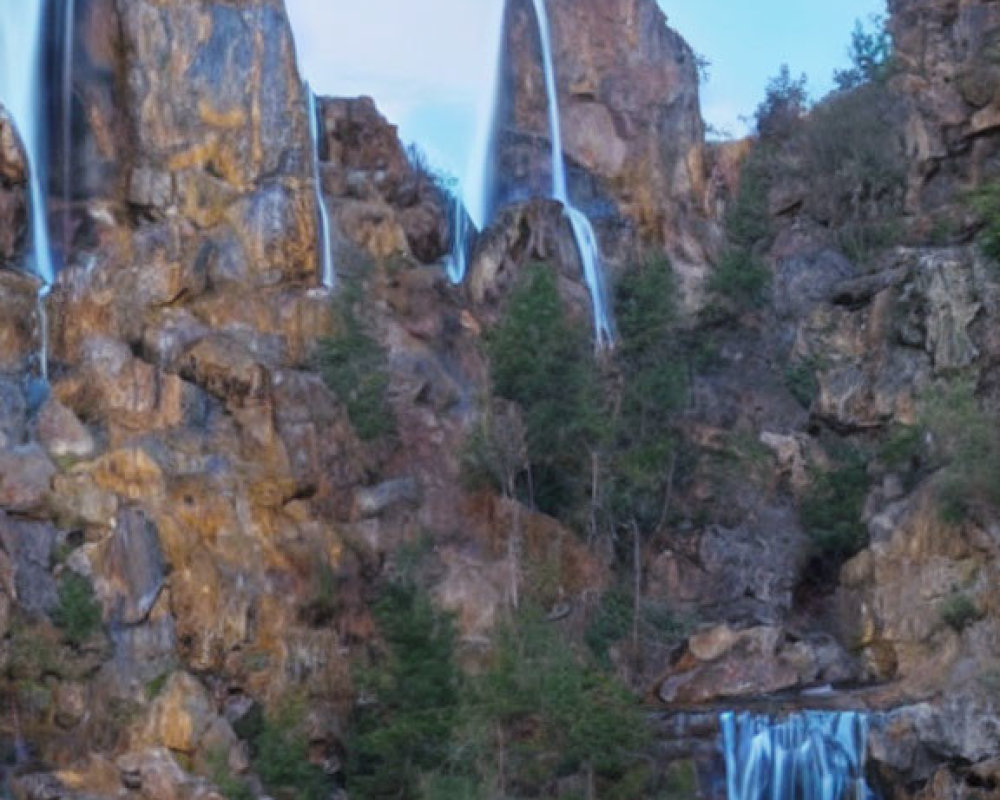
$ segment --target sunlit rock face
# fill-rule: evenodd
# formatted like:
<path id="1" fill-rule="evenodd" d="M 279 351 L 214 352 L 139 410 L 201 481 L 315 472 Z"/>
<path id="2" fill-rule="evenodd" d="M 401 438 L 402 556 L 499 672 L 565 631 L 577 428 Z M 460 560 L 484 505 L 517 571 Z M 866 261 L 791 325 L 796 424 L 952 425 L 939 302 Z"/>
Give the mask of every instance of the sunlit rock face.
<path id="1" fill-rule="evenodd" d="M 995 3 L 979 0 L 958 3 L 951 0 L 889 0 L 890 22 L 900 72 L 891 83 L 909 98 L 910 114 L 904 134 L 912 165 L 907 199 L 910 212 L 930 211 L 952 201 L 963 188 L 1000 172 L 997 156 L 1000 127 L 1000 93 L 997 89 L 1000 69 L 996 54 L 997 38 L 1000 33 L 1000 10 Z"/>
<path id="2" fill-rule="evenodd" d="M 688 44 L 673 30 L 653 0 L 548 0 L 565 152 L 569 159 L 570 198 L 601 227 L 618 213 L 631 222 L 645 241 L 662 244 L 682 266 L 703 265 L 714 238 L 705 214 L 705 165 L 704 126 L 700 115 L 697 60 Z M 547 108 L 535 17 L 531 1 L 515 0 L 508 4 L 501 108 L 498 116 L 496 193 L 499 204 L 531 194 L 546 196 L 549 183 Z"/>
<path id="3" fill-rule="evenodd" d="M 110 639 L 96 646 L 86 685 L 89 706 L 141 696 L 143 684 L 176 667 L 215 674 L 264 699 L 305 674 L 327 687 L 344 678 L 335 633 L 300 622 L 320 566 L 339 574 L 345 547 L 326 514 L 337 482 L 351 486 L 361 480 L 357 443 L 336 400 L 316 375 L 303 371 L 318 338 L 330 330 L 330 298 L 318 291 L 316 210 L 305 99 L 281 2 L 168 2 L 79 0 L 77 18 L 73 117 L 81 135 L 73 159 L 73 256 L 47 299 L 52 368 L 48 399 L 27 392 L 41 335 L 34 281 L 9 271 L 0 271 L 0 372 L 11 376 L 0 381 L 0 507 L 76 538 L 69 569 L 91 578 Z M 19 255 L 24 232 L 16 213 L 26 175 L 14 131 L 0 120 L 0 262 Z M 91 714 L 64 717 L 75 738 L 99 748 L 114 731 L 114 719 Z M 156 727 L 142 746 L 178 747 Z M 55 765 L 68 760 L 64 751 L 44 749 L 41 755 Z M 47 749 L 52 740 L 44 730 L 35 737 Z M 58 691 L 71 698 L 73 686 L 60 684 Z"/>
<path id="4" fill-rule="evenodd" d="M 283 6 L 274 2 L 175 4 L 137 2 L 120 5 L 126 60 L 126 107 L 130 109 L 135 152 L 128 181 L 128 202 L 158 214 L 175 209 L 198 229 L 216 229 L 219 240 L 231 240 L 245 258 L 246 280 L 260 287 L 289 281 L 310 282 L 317 273 L 315 246 L 317 233 L 315 201 L 301 187 L 311 177 L 305 95 L 294 59 L 294 48 Z"/>

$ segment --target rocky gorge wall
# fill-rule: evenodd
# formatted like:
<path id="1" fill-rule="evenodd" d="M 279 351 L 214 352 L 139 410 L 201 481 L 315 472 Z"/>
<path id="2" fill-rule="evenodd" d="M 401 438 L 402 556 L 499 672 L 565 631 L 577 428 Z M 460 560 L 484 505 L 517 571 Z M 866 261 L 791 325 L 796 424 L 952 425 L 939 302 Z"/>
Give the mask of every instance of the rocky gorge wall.
<path id="1" fill-rule="evenodd" d="M 281 2 L 130 2 L 80 3 L 82 127 L 80 160 L 94 159 L 73 209 L 73 252 L 39 315 L 34 280 L 11 271 L 0 272 L 0 489 L 3 589 L 5 740 L 26 750 L 17 785 L 20 796 L 214 797 L 215 754 L 240 776 L 251 768 L 240 722 L 289 695 L 308 699 L 306 742 L 333 778 L 340 772 L 341 724 L 353 701 L 351 659 L 372 639 L 371 582 L 392 564 L 396 550 L 433 530 L 440 565 L 437 592 L 473 643 L 490 630 L 510 584 L 498 534 L 518 512 L 528 548 L 546 552 L 556 540 L 575 571 L 571 592 L 598 582 L 601 569 L 554 520 L 462 488 L 457 458 L 484 379 L 478 324 L 435 262 L 447 248 L 447 224 L 439 192 L 409 163 L 395 132 L 368 100 L 321 101 L 321 175 L 313 176 L 305 93 Z M 391 410 L 399 438 L 370 444 L 358 437 L 344 407 L 315 370 L 317 342 L 338 330 L 331 295 L 319 287 L 314 181 L 318 176 L 333 215 L 339 279 L 363 288 L 367 316 L 387 355 Z M 25 250 L 24 166 L 11 125 L 3 124 L 0 163 L 5 262 L 17 265 Z M 70 634 L 55 623 L 80 578 L 94 587 L 99 622 Z M 50 393 L 36 378 L 47 317 Z M 544 245 L 523 243 L 519 259 L 530 259 Z M 72 601 L 87 611 L 86 594 Z"/>
<path id="2" fill-rule="evenodd" d="M 372 608 L 377 582 L 397 572 L 414 544 L 432 552 L 424 579 L 440 605 L 456 613 L 462 654 L 476 664 L 512 597 L 509 530 L 521 526 L 525 559 L 559 574 L 550 609 L 569 629 L 581 629 L 622 566 L 566 524 L 463 482 L 461 453 L 490 395 L 483 337 L 504 318 L 509 297 L 530 261 L 554 265 L 560 294 L 578 320 L 590 313 L 575 251 L 558 204 L 534 200 L 505 209 L 479 243 L 466 287 L 450 287 L 438 262 L 448 248 L 446 211 L 432 178 L 412 166 L 394 130 L 369 100 L 321 99 L 320 183 L 331 214 L 340 288 L 334 297 L 318 288 L 317 224 L 306 100 L 281 2 L 90 1 L 80 9 L 85 189 L 74 202 L 74 256 L 47 300 L 51 347 L 51 396 L 37 391 L 40 319 L 32 279 L 0 271 L 0 619 L 4 737 L 31 750 L 15 781 L 23 797 L 219 797 L 213 757 L 221 752 L 233 774 L 253 776 L 245 722 L 292 694 L 305 699 L 308 753 L 335 781 L 343 778 L 343 726 L 356 697 L 351 665 L 378 638 Z M 658 711 L 704 711 L 830 684 L 846 688 L 837 702 L 886 714 L 871 744 L 882 783 L 896 797 L 954 797 L 995 792 L 997 741 L 995 697 L 997 524 L 987 506 L 959 523 L 941 519 L 932 453 L 890 463 L 879 454 L 890 432 L 918 421 L 922 395 L 957 374 L 976 380 L 986 409 L 994 408 L 996 274 L 962 227 L 944 244 L 915 239 L 861 257 L 837 238 L 840 220 L 790 170 L 771 182 L 765 204 L 773 233 L 764 255 L 771 283 L 761 302 L 719 321 L 685 322 L 705 351 L 690 359 L 687 398 L 676 425 L 688 444 L 668 519 L 645 540 L 639 553 L 641 594 L 695 623 L 633 667 L 627 645 L 614 643 L 609 658 Z M 549 3 L 573 188 L 597 220 L 618 275 L 628 273 L 642 248 L 666 250 L 693 310 L 717 301 L 703 286 L 720 243 L 723 207 L 709 181 L 693 54 L 650 1 Z M 930 210 L 952 211 L 959 188 L 989 177 L 994 133 L 969 121 L 992 102 L 953 96 L 954 73 L 988 72 L 992 3 L 899 2 L 891 18 L 904 69 L 892 79 L 906 103 L 899 139 L 906 165 L 905 224 L 918 232 Z M 384 354 L 394 438 L 361 437 L 344 400 L 319 376 L 318 344 L 345 326 L 344 305 L 364 318 Z M 508 13 L 508 127 L 500 144 L 501 164 L 521 182 L 544 175 L 544 98 L 528 3 L 513 2 Z M 818 479 L 839 461 L 844 444 L 865 453 L 862 521 L 867 544 L 847 561 L 818 558 L 801 511 Z M 24 168 L 11 127 L 0 123 L 0 262 L 15 263 L 24 246 Z M 661 718 L 660 755 L 666 770 L 686 770 L 692 752 L 715 747 L 711 720 Z M 93 583 L 102 623 L 78 642 L 56 623 L 74 574 Z M 941 615 L 956 592 L 973 602 L 975 620 L 955 629 Z"/>

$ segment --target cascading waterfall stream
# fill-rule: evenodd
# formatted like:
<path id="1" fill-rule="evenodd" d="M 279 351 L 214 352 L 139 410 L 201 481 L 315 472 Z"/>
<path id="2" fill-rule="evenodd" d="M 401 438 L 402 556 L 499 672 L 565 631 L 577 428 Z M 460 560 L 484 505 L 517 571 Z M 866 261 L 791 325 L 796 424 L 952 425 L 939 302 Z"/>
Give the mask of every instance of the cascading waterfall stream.
<path id="1" fill-rule="evenodd" d="M 484 230 L 490 221 L 492 200 L 493 146 L 497 108 L 502 85 L 501 72 L 505 0 L 493 0 L 489 14 L 484 17 L 490 34 L 486 40 L 495 43 L 495 49 L 489 53 L 489 90 L 481 93 L 476 114 L 475 132 L 466 173 L 453 199 L 453 215 L 451 232 L 452 248 L 446 263 L 448 278 L 456 285 L 463 282 L 467 271 L 469 254 L 476 234 Z"/>
<path id="2" fill-rule="evenodd" d="M 584 277 L 592 298 L 596 343 L 598 349 L 610 348 L 614 343 L 614 336 L 603 273 L 603 267 L 597 238 L 591 223 L 585 214 L 573 206 L 569 196 L 565 162 L 562 145 L 561 123 L 548 17 L 544 0 L 532 0 L 540 36 L 548 109 L 548 120 L 552 153 L 552 198 L 562 203 L 572 228 L 577 248 L 582 262 Z"/>
<path id="3" fill-rule="evenodd" d="M 309 128 L 311 141 L 315 192 L 320 230 L 321 281 L 323 287 L 330 289 L 334 287 L 336 278 L 332 250 L 331 229 L 329 213 L 323 194 L 320 166 L 319 144 L 319 118 L 316 97 L 307 83 L 305 89 L 308 100 Z"/>
<path id="4" fill-rule="evenodd" d="M 54 280 L 54 264 L 47 220 L 44 122 L 43 50 L 45 42 L 44 22 L 45 0 L 8 0 L 0 4 L 0 100 L 14 121 L 21 139 L 28 167 L 32 254 L 31 271 L 47 286 Z"/>
<path id="5" fill-rule="evenodd" d="M 865 780 L 864 773 L 868 734 L 868 716 L 858 712 L 798 712 L 777 720 L 760 714 L 730 712 L 721 716 L 726 772 L 728 800 L 873 800 L 875 796 Z"/>
<path id="6" fill-rule="evenodd" d="M 65 0 L 65 12 L 63 16 L 62 90 L 62 145 L 61 149 L 62 167 L 63 232 L 62 249 L 65 264 L 68 261 L 71 250 L 71 216 L 72 186 L 73 94 L 75 27 L 75 0 Z"/>
<path id="7" fill-rule="evenodd" d="M 453 204 L 452 237 L 452 251 L 447 261 L 447 271 L 450 281 L 456 285 L 461 284 L 464 280 L 467 270 L 470 244 L 474 233 L 473 227 L 465 206 L 460 196 L 455 196 Z"/>
<path id="8" fill-rule="evenodd" d="M 48 380 L 48 324 L 45 301 L 55 276 L 55 270 L 46 199 L 47 175 L 47 143 L 44 130 L 45 88 L 43 79 L 45 36 L 45 0 L 18 0 L 0 3 L 0 100 L 16 126 L 27 162 L 31 241 L 31 255 L 26 268 L 41 280 L 38 298 L 39 352 L 39 375 L 44 382 Z M 68 13 L 73 14 L 74 3 L 70 0 Z"/>

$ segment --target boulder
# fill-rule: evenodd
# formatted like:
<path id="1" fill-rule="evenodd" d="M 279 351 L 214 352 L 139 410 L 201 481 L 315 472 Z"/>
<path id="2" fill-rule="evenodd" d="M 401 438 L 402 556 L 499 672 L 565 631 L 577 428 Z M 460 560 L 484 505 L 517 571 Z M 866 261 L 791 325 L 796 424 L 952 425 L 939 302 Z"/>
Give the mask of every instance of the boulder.
<path id="1" fill-rule="evenodd" d="M 34 443 L 0 451 L 0 508 L 19 513 L 38 513 L 44 509 L 49 496 L 56 469 L 43 449 Z"/>
<path id="2" fill-rule="evenodd" d="M 165 581 L 165 565 L 155 524 L 142 510 L 125 506 L 119 508 L 113 534 L 91 553 L 90 558 L 96 579 L 94 584 L 108 611 L 108 617 L 119 624 L 135 625 L 145 620 L 156 602 Z"/>
<path id="3" fill-rule="evenodd" d="M 854 662 L 832 638 L 821 634 L 802 638 L 791 638 L 781 627 L 761 626 L 739 630 L 723 624 L 699 632 L 688 639 L 686 652 L 659 684 L 658 695 L 665 703 L 686 706 L 726 699 L 756 697 L 794 688 L 802 689 L 817 683 L 843 682 L 855 679 L 857 672 Z"/>
<path id="4" fill-rule="evenodd" d="M 41 409 L 35 423 L 35 435 L 50 457 L 56 461 L 88 459 L 94 457 L 97 445 L 91 433 L 73 412 L 54 398 L 50 398 Z"/>
<path id="5" fill-rule="evenodd" d="M 21 607 L 32 613 L 48 612 L 55 608 L 58 602 L 55 579 L 50 571 L 52 564 L 52 556 L 56 541 L 56 531 L 50 524 L 13 518 L 0 511 L 0 543 L 12 569 L 13 585 L 5 587 Z"/>
<path id="6" fill-rule="evenodd" d="M 175 672 L 167 681 L 162 691 L 149 708 L 144 720 L 135 727 L 131 738 L 133 749 L 139 750 L 150 747 L 163 747 L 176 753 L 190 755 L 195 753 L 203 737 L 218 718 L 209 693 L 195 677 L 183 672 Z"/>

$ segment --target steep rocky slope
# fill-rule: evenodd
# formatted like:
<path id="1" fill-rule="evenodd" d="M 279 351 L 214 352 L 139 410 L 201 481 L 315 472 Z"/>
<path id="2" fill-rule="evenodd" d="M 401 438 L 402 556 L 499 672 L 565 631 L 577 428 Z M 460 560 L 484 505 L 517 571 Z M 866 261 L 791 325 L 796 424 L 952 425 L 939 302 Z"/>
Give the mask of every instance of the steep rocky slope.
<path id="1" fill-rule="evenodd" d="M 577 641 L 592 633 L 623 583 L 639 586 L 634 606 L 671 612 L 654 637 L 613 625 L 603 652 L 608 666 L 668 717 L 660 724 L 663 775 L 646 776 L 647 786 L 668 789 L 695 756 L 712 760 L 712 719 L 685 713 L 752 701 L 829 684 L 848 689 L 830 702 L 882 712 L 871 747 L 883 787 L 897 797 L 953 797 L 996 791 L 997 521 L 992 505 L 974 492 L 961 520 L 941 515 L 941 489 L 953 481 L 947 426 L 926 418 L 928 400 L 966 380 L 976 387 L 967 424 L 987 433 L 996 407 L 998 276 L 973 241 L 980 220 L 961 201 L 964 190 L 992 180 L 997 134 L 991 119 L 996 15 L 992 2 L 900 1 L 891 8 L 900 66 L 887 85 L 831 100 L 782 141 L 728 146 L 706 156 L 693 53 L 650 0 L 549 3 L 574 199 L 594 216 L 622 286 L 646 270 L 643 251 L 669 254 L 687 312 L 668 329 L 686 377 L 670 431 L 678 443 L 652 524 L 602 524 L 599 459 L 582 506 L 556 520 L 529 507 L 522 492 L 469 484 L 467 452 L 487 419 L 520 426 L 519 413 L 489 394 L 496 381 L 485 354 L 532 262 L 551 264 L 570 319 L 585 327 L 590 307 L 572 238 L 558 203 L 535 199 L 503 209 L 478 244 L 466 286 L 450 287 L 438 262 L 449 246 L 444 199 L 369 100 L 321 99 L 318 177 L 313 174 L 308 108 L 281 2 L 80 2 L 78 186 L 71 213 L 72 256 L 40 313 L 33 279 L 0 270 L 0 618 L 4 738 L 20 753 L 16 787 L 20 797 L 215 797 L 233 774 L 261 793 L 248 743 L 262 716 L 297 698 L 304 752 L 336 784 L 344 778 L 345 725 L 360 695 L 353 666 L 378 653 L 377 590 L 421 553 L 420 581 L 457 620 L 459 657 L 475 673 L 514 598 L 534 592 L 548 620 Z M 507 9 L 507 105 L 498 150 L 508 200 L 547 172 L 546 114 L 531 4 L 518 0 Z M 769 288 L 727 295 L 723 224 L 742 208 L 755 164 L 767 168 L 753 210 L 767 225 L 753 252 L 769 277 Z M 24 250 L 25 170 L 13 128 L 0 117 L 0 263 L 14 265 Z M 359 421 L 349 387 L 333 390 L 320 376 L 337 341 L 371 348 L 358 380 L 383 376 L 386 404 Z M 332 215 L 339 286 L 332 294 L 318 286 L 316 179 Z M 838 506 L 841 492 L 852 497 L 844 522 L 861 539 L 833 553 L 817 544 L 815 506 Z M 613 397 L 625 379 L 626 354 L 586 363 Z M 851 171 L 859 150 L 888 164 L 878 181 Z M 42 330 L 49 330 L 50 393 L 40 379 Z M 545 791 L 583 790 L 571 775 Z M 857 127 L 863 141 L 844 136 L 839 119 Z"/>

